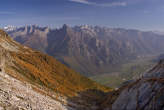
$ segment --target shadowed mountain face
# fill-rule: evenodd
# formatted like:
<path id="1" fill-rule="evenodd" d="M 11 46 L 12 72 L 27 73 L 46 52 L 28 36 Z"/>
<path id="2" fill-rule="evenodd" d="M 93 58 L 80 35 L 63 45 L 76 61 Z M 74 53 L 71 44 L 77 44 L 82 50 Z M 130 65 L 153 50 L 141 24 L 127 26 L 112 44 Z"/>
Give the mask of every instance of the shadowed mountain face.
<path id="1" fill-rule="evenodd" d="M 15 40 L 25 45 L 38 50 L 46 53 L 56 58 L 68 66 L 83 74 L 88 75 L 98 74 L 109 73 L 112 68 L 113 70 L 115 66 L 135 58 L 140 57 L 147 55 L 154 54 L 158 54 L 164 52 L 164 36 L 156 34 L 152 32 L 144 32 L 136 30 L 117 29 L 101 27 L 95 26 L 97 27 L 87 26 L 89 25 L 70 27 L 65 24 L 62 28 L 53 30 L 48 28 L 43 28 L 35 26 L 30 26 L 18 28 L 13 31 L 8 32 L 12 37 Z"/>

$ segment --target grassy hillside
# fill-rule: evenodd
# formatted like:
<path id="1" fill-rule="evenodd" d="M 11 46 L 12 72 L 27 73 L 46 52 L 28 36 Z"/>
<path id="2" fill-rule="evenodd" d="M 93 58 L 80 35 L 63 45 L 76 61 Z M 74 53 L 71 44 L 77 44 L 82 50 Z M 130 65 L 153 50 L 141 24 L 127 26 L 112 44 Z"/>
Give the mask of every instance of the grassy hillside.
<path id="1" fill-rule="evenodd" d="M 60 63 L 53 58 L 49 56 L 42 54 L 38 52 L 34 52 L 34 53 L 27 54 L 21 53 L 12 53 L 12 55 L 15 60 L 13 63 L 15 64 L 15 65 L 11 67 L 14 71 L 15 73 L 16 71 L 15 77 L 19 78 L 20 80 L 24 80 L 29 81 L 29 82 L 34 84 L 36 83 L 41 85 L 45 87 L 47 87 L 56 92 L 62 93 L 62 94 L 70 96 L 76 95 L 77 92 L 84 91 L 88 89 L 96 89 L 104 91 L 108 91 L 109 89 L 98 84 L 85 77 L 84 77 L 72 70 L 68 68 L 64 65 Z"/>

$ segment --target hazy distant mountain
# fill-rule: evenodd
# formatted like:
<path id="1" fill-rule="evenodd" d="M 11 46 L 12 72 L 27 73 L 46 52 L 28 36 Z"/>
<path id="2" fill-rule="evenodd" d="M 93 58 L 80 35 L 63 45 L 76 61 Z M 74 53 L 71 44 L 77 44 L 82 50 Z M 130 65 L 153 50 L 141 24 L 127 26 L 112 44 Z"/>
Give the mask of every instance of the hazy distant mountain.
<path id="1" fill-rule="evenodd" d="M 12 37 L 15 40 L 25 45 L 38 50 L 46 53 L 56 58 L 65 64 L 66 64 L 77 71 L 86 75 L 96 74 L 100 73 L 109 73 L 111 69 L 114 69 L 116 64 L 117 65 L 135 58 L 150 54 L 156 54 L 164 52 L 164 36 L 151 32 L 144 32 L 136 30 L 130 30 L 118 28 L 110 28 L 95 26 L 96 27 L 86 25 L 71 27 L 67 25 L 63 25 L 63 27 L 58 29 L 50 29 L 46 27 L 29 26 L 18 28 L 13 31 L 7 31 Z"/>
<path id="2" fill-rule="evenodd" d="M 157 34 L 164 35 L 164 32 L 162 31 L 152 31 Z"/>
<path id="3" fill-rule="evenodd" d="M 8 25 L 9 26 L 5 26 L 3 29 L 6 31 L 14 31 L 17 27 L 16 26 Z"/>

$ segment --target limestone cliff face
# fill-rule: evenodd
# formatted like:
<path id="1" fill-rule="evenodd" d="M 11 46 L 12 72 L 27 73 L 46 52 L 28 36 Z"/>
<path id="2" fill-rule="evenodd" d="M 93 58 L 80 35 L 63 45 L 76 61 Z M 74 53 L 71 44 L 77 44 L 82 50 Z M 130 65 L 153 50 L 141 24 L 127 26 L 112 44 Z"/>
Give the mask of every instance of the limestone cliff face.
<path id="1" fill-rule="evenodd" d="M 123 88 L 119 94 L 121 94 L 116 99 L 112 105 L 111 107 L 108 107 L 105 109 L 110 110 L 164 110 L 164 60 L 161 60 L 156 66 L 147 72 L 143 74 L 143 76 L 139 79 L 131 83 L 124 87 Z"/>

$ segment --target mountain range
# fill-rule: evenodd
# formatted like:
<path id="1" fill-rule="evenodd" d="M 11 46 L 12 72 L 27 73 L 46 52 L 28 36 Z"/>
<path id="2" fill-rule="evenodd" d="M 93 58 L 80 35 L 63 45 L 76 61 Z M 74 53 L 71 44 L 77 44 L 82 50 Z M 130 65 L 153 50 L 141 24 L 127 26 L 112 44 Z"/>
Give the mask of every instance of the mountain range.
<path id="1" fill-rule="evenodd" d="M 138 79 L 133 80 L 125 84 L 117 90 L 113 90 L 107 87 L 100 85 L 93 81 L 83 76 L 62 64 L 52 57 L 42 53 L 38 51 L 33 50 L 16 42 L 9 37 L 4 31 L 0 30 L 0 109 L 5 110 L 56 110 L 119 110 L 163 110 L 164 108 L 164 72 L 164 60 L 161 58 L 157 65 L 154 66 L 141 75 Z"/>
<path id="2" fill-rule="evenodd" d="M 147 55 L 159 54 L 164 52 L 164 36 L 153 32 L 145 32 L 137 30 L 117 28 L 111 28 L 95 26 L 84 25 L 71 27 L 65 24 L 63 27 L 55 29 L 51 29 L 47 27 L 41 27 L 34 25 L 16 28 L 10 31 L 7 31 L 12 38 L 18 42 L 24 45 L 40 51 L 54 57 L 58 60 L 64 64 L 86 76 L 93 76 L 93 75 L 109 73 L 113 70 L 117 70 L 118 66 L 129 61 L 137 58 L 141 58 Z"/>

